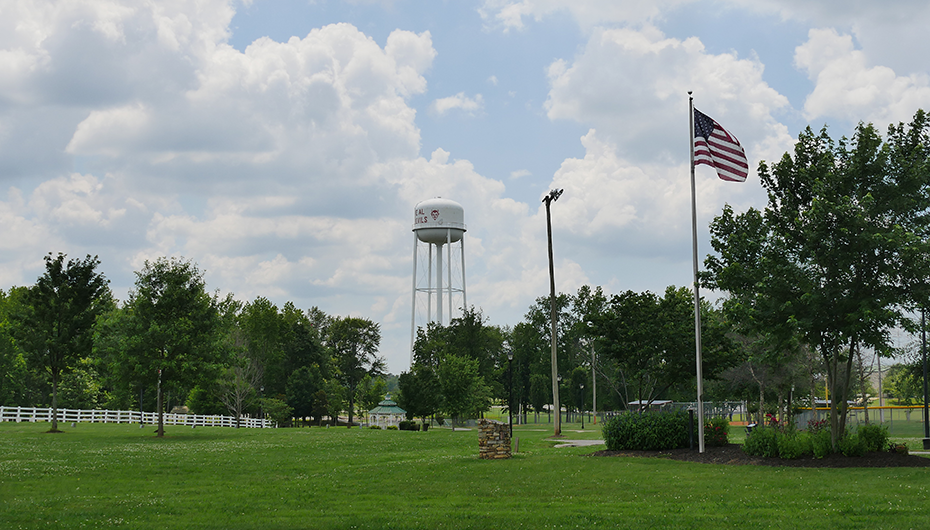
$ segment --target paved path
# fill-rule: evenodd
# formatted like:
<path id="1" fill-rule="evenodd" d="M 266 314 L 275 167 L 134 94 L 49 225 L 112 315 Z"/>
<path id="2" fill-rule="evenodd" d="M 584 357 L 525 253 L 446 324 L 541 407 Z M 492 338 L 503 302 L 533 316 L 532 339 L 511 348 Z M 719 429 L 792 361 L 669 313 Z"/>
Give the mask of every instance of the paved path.
<path id="1" fill-rule="evenodd" d="M 584 447 L 604 444 L 604 440 L 560 440 L 559 444 L 555 445 L 556 448 L 573 447 Z"/>

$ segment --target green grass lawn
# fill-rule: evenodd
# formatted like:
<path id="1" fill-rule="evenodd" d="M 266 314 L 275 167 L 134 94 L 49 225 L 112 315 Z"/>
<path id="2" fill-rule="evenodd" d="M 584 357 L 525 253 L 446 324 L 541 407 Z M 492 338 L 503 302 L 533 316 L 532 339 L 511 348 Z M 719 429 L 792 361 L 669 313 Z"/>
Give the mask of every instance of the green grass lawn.
<path id="1" fill-rule="evenodd" d="M 924 468 L 876 469 L 809 469 L 705 465 L 658 459 L 588 457 L 596 448 L 555 448 L 546 425 L 514 427 L 522 450 L 513 460 L 479 461 L 476 430 L 432 429 L 428 432 L 378 431 L 366 429 L 244 429 L 167 427 L 168 438 L 156 439 L 150 426 L 99 424 L 64 425 L 65 434 L 47 434 L 48 424 L 20 424 L 0 423 L 0 526 L 4 528 L 91 528 L 115 526 L 130 528 L 506 528 L 824 528 L 925 528 L 930 515 L 930 473 Z M 567 424 L 565 438 L 598 438 L 599 428 L 577 433 Z"/>

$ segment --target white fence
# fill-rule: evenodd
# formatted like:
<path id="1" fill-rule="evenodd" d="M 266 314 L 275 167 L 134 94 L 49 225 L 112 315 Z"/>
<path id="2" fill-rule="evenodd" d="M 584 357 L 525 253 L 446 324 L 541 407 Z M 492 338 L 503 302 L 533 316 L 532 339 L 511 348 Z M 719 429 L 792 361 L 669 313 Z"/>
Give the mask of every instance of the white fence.
<path id="1" fill-rule="evenodd" d="M 58 409 L 57 420 L 64 423 L 80 422 L 103 423 L 136 423 L 154 425 L 158 423 L 158 414 L 153 412 L 97 410 Z M 171 425 L 217 427 L 236 427 L 235 417 L 214 415 L 204 415 L 165 413 L 163 419 L 164 425 Z M 52 408 L 15 407 L 6 407 L 0 406 L 0 422 L 52 422 Z M 250 428 L 272 428 L 277 426 L 273 421 L 266 419 L 240 417 L 239 426 Z"/>

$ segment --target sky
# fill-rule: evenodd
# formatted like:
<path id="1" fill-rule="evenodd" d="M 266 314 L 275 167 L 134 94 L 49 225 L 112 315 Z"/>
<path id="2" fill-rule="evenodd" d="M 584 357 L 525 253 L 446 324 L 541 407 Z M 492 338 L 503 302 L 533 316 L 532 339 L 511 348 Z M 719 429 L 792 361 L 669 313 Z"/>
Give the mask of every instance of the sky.
<path id="1" fill-rule="evenodd" d="M 166 256 L 193 260 L 204 272 L 208 289 L 248 302 L 259 296 L 336 316 L 361 316 L 381 325 L 381 354 L 394 374 L 408 369 L 410 354 L 414 206 L 436 196 L 456 201 L 464 208 L 467 303 L 480 309 L 490 325 L 516 325 L 549 287 L 544 196 L 553 188 L 565 191 L 551 207 L 556 290 L 572 294 L 582 285 L 602 286 L 607 293 L 663 289 L 692 282 L 688 99 L 738 137 L 753 168 L 746 183 L 721 182 L 707 165 L 696 168 L 700 256 L 711 252 L 707 226 L 727 203 L 738 211 L 766 205 L 766 197 L 755 171 L 761 161 L 778 161 L 805 127 L 828 127 L 832 137 L 850 136 L 858 122 L 872 122 L 883 132 L 889 124 L 908 121 L 919 108 L 930 109 L 930 3 L 920 0 L 881 2 L 862 0 L 352 0 L 147 0 L 4 0 L 0 10 L 0 289 L 34 284 L 49 252 L 78 257 L 96 254 L 117 298 L 125 300 L 143 263 Z"/>

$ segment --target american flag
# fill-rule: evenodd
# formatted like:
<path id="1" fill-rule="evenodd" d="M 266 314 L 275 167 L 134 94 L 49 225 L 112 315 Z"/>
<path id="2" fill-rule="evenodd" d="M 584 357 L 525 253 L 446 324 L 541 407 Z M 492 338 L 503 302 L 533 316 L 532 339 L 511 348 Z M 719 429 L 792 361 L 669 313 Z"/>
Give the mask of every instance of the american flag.
<path id="1" fill-rule="evenodd" d="M 742 182 L 747 179 L 749 166 L 746 155 L 738 140 L 712 119 L 694 108 L 694 165 L 705 164 L 715 168 L 719 177 L 726 181 Z"/>

